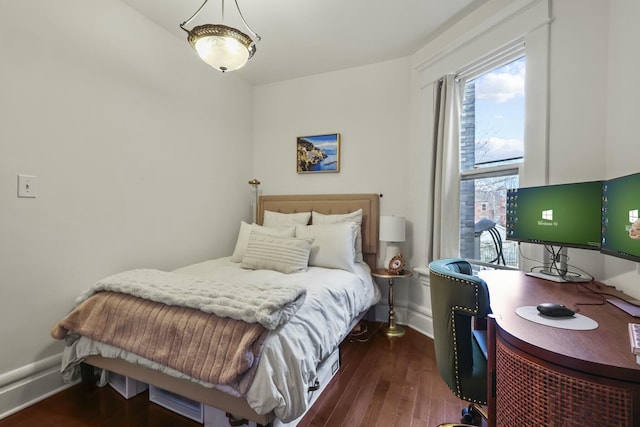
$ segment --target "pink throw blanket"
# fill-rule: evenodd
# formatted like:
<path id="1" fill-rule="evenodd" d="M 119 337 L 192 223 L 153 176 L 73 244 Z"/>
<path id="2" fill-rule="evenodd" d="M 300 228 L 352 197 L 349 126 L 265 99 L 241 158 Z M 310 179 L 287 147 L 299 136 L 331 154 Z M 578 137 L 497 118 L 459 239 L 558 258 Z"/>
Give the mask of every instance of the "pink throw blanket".
<path id="1" fill-rule="evenodd" d="M 194 378 L 214 384 L 231 386 L 244 396 L 253 379 L 268 330 L 258 323 L 249 323 L 229 318 L 223 318 L 191 308 L 167 305 L 124 294 L 109 292 L 98 292 L 78 306 L 66 317 L 53 327 L 51 334 L 55 339 L 62 339 L 69 334 L 77 334 L 121 348 L 186 374 Z"/>

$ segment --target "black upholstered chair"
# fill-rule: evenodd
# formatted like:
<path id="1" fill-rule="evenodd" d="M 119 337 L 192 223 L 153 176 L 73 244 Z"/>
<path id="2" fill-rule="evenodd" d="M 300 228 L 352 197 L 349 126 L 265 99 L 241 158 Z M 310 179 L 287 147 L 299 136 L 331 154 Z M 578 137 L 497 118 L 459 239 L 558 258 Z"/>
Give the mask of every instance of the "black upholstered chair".
<path id="1" fill-rule="evenodd" d="M 464 259 L 454 258 L 433 261 L 429 265 L 435 351 L 437 367 L 442 378 L 457 397 L 472 403 L 462 413 L 462 422 L 469 423 L 477 421 L 479 415 L 487 419 L 487 413 L 483 406 L 487 404 L 487 350 L 486 329 L 473 328 L 472 323 L 486 324 L 486 316 L 490 314 L 489 295 L 486 283 L 480 278 L 473 275 L 471 265 Z M 452 426 L 461 424 L 443 424 L 440 426 Z"/>

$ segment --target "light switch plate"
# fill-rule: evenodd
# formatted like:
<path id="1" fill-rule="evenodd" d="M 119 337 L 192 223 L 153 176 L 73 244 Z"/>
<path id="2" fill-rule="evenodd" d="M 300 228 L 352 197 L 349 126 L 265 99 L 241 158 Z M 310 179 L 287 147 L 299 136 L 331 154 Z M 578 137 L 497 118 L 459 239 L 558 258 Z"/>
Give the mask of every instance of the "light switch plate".
<path id="1" fill-rule="evenodd" d="M 37 195 L 37 177 L 32 175 L 18 175 L 18 197 L 23 198 L 35 198 Z"/>

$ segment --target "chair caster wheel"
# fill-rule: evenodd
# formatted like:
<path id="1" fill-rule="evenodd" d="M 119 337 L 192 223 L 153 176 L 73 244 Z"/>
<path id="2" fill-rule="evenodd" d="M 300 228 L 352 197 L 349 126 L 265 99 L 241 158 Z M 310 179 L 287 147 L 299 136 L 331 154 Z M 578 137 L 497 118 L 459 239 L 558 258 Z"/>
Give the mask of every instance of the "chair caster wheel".
<path id="1" fill-rule="evenodd" d="M 461 411 L 462 415 L 461 422 L 468 424 L 471 424 L 476 425 L 477 413 L 471 404 L 469 407 L 465 408 Z"/>

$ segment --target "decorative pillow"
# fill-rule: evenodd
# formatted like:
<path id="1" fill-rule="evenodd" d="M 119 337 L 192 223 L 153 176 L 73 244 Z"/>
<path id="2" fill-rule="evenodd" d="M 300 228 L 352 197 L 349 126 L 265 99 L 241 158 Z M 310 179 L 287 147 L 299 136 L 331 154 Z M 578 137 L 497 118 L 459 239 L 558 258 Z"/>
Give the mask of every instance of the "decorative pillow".
<path id="1" fill-rule="evenodd" d="M 304 271 L 308 268 L 308 262 L 313 239 L 307 238 L 290 238 L 270 236 L 253 230 L 250 234 L 245 254 L 242 260 L 241 267 L 252 269 L 272 270 L 281 272 L 285 274 Z"/>
<path id="2" fill-rule="evenodd" d="M 355 262 L 364 262 L 362 248 L 362 233 L 361 229 L 363 218 L 363 212 L 361 208 L 356 211 L 345 214 L 323 214 L 312 210 L 312 224 L 328 224 L 352 221 L 358 225 L 357 234 L 355 244 Z"/>
<path id="3" fill-rule="evenodd" d="M 281 228 L 299 225 L 307 225 L 311 216 L 311 212 L 290 213 L 289 214 L 265 210 L 263 220 L 263 226 L 275 228 Z"/>
<path id="4" fill-rule="evenodd" d="M 255 230 L 268 235 L 280 237 L 294 237 L 295 233 L 295 227 L 289 227 L 285 229 L 268 228 L 257 224 L 249 224 L 241 220 L 241 225 L 235 247 L 234 251 L 231 257 L 231 261 L 236 262 L 241 262 L 245 254 L 251 231 Z"/>
<path id="5" fill-rule="evenodd" d="M 301 238 L 313 238 L 314 240 L 309 259 L 309 265 L 328 268 L 341 269 L 354 272 L 355 268 L 354 261 L 355 257 L 354 244 L 358 225 L 354 222 L 344 222 L 333 224 L 321 224 L 305 226 L 300 225 L 296 226 L 296 237 Z"/>

